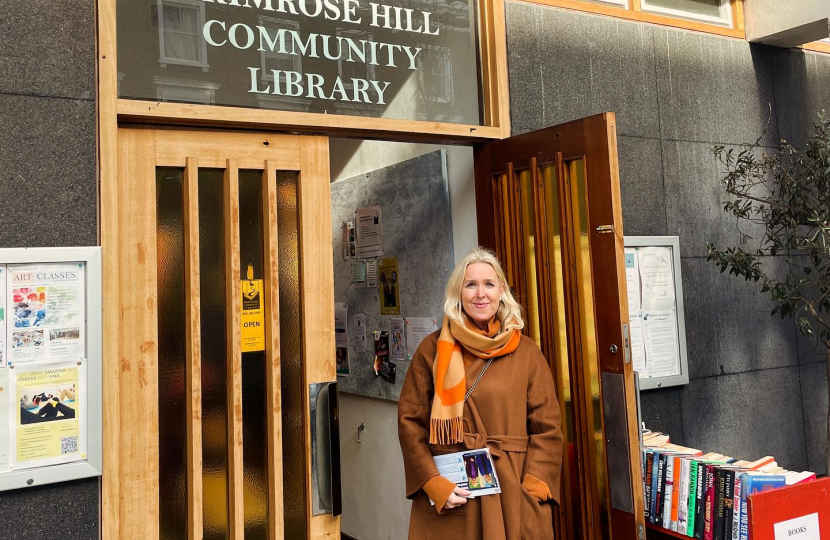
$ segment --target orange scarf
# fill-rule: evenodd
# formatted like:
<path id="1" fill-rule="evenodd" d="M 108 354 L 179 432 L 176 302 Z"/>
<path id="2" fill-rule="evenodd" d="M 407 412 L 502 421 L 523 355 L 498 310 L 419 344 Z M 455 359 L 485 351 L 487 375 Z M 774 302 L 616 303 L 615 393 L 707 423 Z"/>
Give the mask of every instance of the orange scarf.
<path id="1" fill-rule="evenodd" d="M 463 409 L 467 388 L 464 364 L 461 349 L 462 345 L 476 357 L 487 359 L 512 353 L 519 345 L 521 333 L 517 329 L 499 334 L 502 324 L 496 319 L 491 320 L 487 332 L 480 330 L 466 316 L 464 325 L 451 320 L 445 316 L 437 344 L 437 352 L 433 367 L 433 376 L 435 391 L 430 420 L 430 444 L 451 444 L 463 442 Z"/>

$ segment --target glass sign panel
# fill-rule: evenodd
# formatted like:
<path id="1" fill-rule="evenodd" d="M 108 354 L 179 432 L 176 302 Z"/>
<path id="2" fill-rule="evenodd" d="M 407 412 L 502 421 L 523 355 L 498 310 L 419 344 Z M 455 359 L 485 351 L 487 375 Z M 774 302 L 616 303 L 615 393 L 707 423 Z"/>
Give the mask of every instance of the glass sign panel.
<path id="1" fill-rule="evenodd" d="M 474 0 L 407 0 L 390 4 L 366 0 L 117 0 L 118 88 L 119 98 L 293 111 L 480 125 L 481 119 Z"/>

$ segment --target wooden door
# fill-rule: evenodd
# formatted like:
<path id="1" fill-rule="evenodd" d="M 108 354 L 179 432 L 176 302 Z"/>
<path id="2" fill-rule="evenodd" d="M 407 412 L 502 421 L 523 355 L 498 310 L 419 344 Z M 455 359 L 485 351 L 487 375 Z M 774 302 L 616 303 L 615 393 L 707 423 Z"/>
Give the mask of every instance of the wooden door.
<path id="1" fill-rule="evenodd" d="M 105 295 L 103 536 L 105 540 L 138 539 L 229 539 L 339 538 L 339 519 L 330 515 L 311 516 L 311 461 L 308 384 L 335 379 L 328 141 L 327 137 L 207 131 L 121 128 L 118 134 L 118 177 L 102 180 L 102 235 Z M 259 298 L 264 313 L 255 313 Z"/>
<path id="2" fill-rule="evenodd" d="M 509 282 L 526 311 L 528 334 L 535 339 L 548 359 L 556 381 L 566 443 L 562 480 L 562 504 L 555 516 L 555 528 L 560 539 L 644 539 L 643 504 L 634 376 L 628 345 L 628 310 L 625 284 L 623 232 L 617 159 L 615 116 L 607 113 L 483 145 L 475 150 L 476 186 L 479 243 L 495 250 L 504 265 Z"/>

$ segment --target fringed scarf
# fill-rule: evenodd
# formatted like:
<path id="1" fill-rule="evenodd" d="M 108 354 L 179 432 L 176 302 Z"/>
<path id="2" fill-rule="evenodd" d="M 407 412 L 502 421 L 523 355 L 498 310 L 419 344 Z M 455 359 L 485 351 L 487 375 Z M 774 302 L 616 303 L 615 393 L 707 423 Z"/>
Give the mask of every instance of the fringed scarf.
<path id="1" fill-rule="evenodd" d="M 500 333 L 501 323 L 496 319 L 491 320 L 487 332 L 476 327 L 474 323 L 465 317 L 465 325 L 459 324 L 445 316 L 437 344 L 437 352 L 433 368 L 433 378 L 435 385 L 435 391 L 430 420 L 430 444 L 453 444 L 463 442 L 463 408 L 467 385 L 461 347 L 465 348 L 476 357 L 487 359 L 512 353 L 517 348 L 520 341 L 520 331 L 516 330 Z"/>

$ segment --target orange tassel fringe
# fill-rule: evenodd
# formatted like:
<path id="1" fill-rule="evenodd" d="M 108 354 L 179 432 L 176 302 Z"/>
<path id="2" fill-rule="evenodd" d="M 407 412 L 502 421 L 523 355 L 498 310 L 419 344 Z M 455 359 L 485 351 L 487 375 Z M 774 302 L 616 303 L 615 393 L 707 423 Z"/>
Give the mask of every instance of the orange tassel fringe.
<path id="1" fill-rule="evenodd" d="M 462 417 L 455 417 L 450 419 L 430 419 L 430 433 L 429 444 L 449 445 L 463 442 L 463 422 Z"/>

